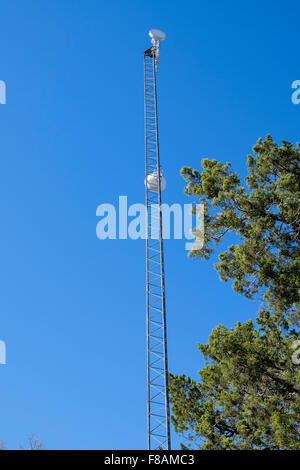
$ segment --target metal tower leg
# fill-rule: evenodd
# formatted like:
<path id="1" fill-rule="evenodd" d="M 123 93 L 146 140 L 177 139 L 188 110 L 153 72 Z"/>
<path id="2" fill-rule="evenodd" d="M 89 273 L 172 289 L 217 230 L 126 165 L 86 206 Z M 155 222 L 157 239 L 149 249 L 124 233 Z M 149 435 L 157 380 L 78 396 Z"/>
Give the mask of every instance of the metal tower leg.
<path id="1" fill-rule="evenodd" d="M 157 177 L 157 188 L 147 184 L 147 175 L 161 175 L 159 152 L 156 81 L 156 71 L 157 63 L 155 46 L 144 52 L 144 88 L 145 110 L 145 154 L 146 192 L 147 222 L 146 253 L 146 286 L 147 328 L 147 405 L 148 427 L 148 449 L 170 449 L 170 421 L 169 404 L 166 323 L 164 265 L 162 230 L 161 195 L 161 177 Z"/>

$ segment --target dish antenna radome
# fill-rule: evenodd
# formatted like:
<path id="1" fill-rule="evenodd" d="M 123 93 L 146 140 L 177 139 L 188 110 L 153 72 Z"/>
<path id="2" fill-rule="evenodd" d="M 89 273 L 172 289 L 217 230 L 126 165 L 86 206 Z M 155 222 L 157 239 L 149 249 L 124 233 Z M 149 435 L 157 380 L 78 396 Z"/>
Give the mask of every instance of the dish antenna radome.
<path id="1" fill-rule="evenodd" d="M 166 36 L 166 33 L 159 29 L 152 29 L 149 31 L 149 35 L 152 39 L 152 43 L 154 41 L 161 41 L 165 40 Z"/>
<path id="2" fill-rule="evenodd" d="M 147 183 L 147 188 L 148 190 L 156 192 L 159 191 L 159 187 L 158 174 L 157 170 L 154 170 L 154 172 L 150 174 L 148 174 L 146 179 L 144 181 L 145 186 Z M 160 172 L 160 186 L 161 191 L 165 190 L 166 186 L 166 180 L 162 174 L 162 172 Z"/>
<path id="3" fill-rule="evenodd" d="M 155 50 L 155 65 L 157 66 L 159 55 L 160 42 L 166 39 L 166 35 L 162 30 L 158 29 L 152 29 L 149 31 L 149 35 L 151 38 L 151 42 L 153 46 L 154 52 Z"/>

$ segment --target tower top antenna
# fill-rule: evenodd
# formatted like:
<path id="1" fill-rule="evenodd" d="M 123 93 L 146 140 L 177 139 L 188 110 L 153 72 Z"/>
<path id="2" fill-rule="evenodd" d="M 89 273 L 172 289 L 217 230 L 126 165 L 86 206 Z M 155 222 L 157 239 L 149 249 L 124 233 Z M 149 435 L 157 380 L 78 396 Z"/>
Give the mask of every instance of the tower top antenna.
<path id="1" fill-rule="evenodd" d="M 162 30 L 156 29 L 152 29 L 149 31 L 149 35 L 152 39 L 152 44 L 155 41 L 160 41 L 165 40 L 166 36 L 166 32 L 165 34 Z"/>
<path id="2" fill-rule="evenodd" d="M 153 46 L 155 53 L 155 61 L 157 65 L 159 54 L 160 42 L 166 39 L 166 33 L 159 29 L 152 29 L 149 31 L 149 35 L 151 38 L 151 42 Z"/>

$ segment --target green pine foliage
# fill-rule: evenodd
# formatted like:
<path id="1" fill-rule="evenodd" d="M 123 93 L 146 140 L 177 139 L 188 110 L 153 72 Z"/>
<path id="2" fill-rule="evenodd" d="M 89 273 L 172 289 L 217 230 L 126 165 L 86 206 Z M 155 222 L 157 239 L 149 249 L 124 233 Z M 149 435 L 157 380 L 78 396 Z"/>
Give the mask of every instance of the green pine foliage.
<path id="1" fill-rule="evenodd" d="M 295 340 L 299 339 L 300 312 L 299 307 L 300 278 L 299 274 L 300 260 L 299 246 L 300 222 L 300 146 L 284 141 L 280 148 L 268 134 L 265 140 L 259 139 L 247 161 L 248 174 L 243 185 L 238 174 L 231 169 L 230 163 L 223 164 L 214 160 L 202 159 L 202 172 L 184 166 L 181 172 L 187 183 L 186 193 L 197 197 L 205 206 L 205 241 L 203 249 L 191 250 L 189 256 L 208 260 L 216 245 L 226 242 L 226 234 L 231 233 L 236 235 L 236 244 L 229 246 L 221 253 L 215 267 L 222 281 L 232 281 L 233 290 L 249 299 L 258 297 L 264 307 L 258 312 L 256 322 L 237 323 L 234 328 L 228 329 L 221 325 L 213 330 L 206 345 L 198 345 L 206 361 L 205 367 L 199 372 L 200 378 L 199 383 L 183 375 L 178 376 L 170 375 L 170 398 L 172 405 L 172 421 L 176 431 L 185 435 L 193 446 L 202 449 L 300 449 L 300 367 L 293 358 Z"/>

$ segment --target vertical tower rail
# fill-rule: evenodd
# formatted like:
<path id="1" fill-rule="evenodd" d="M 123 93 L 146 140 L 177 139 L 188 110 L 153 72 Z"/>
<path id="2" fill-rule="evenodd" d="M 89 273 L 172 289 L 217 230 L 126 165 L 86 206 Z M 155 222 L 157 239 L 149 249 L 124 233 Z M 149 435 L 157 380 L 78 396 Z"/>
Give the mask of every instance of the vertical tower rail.
<path id="1" fill-rule="evenodd" d="M 166 321 L 165 294 L 163 242 L 162 233 L 161 188 L 161 175 L 159 151 L 157 104 L 156 82 L 157 50 L 154 46 L 144 52 L 144 89 L 145 111 L 145 157 L 147 225 L 146 242 L 146 297 L 147 319 L 147 387 L 148 449 L 170 449 L 170 420 L 169 407 Z M 157 186 L 147 184 L 149 175 L 157 175 Z"/>

